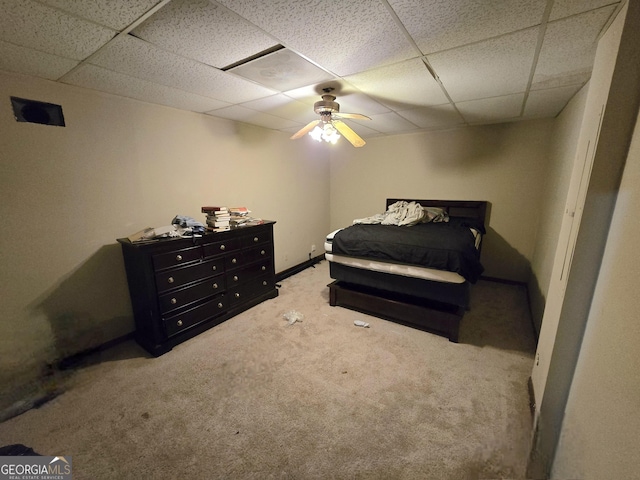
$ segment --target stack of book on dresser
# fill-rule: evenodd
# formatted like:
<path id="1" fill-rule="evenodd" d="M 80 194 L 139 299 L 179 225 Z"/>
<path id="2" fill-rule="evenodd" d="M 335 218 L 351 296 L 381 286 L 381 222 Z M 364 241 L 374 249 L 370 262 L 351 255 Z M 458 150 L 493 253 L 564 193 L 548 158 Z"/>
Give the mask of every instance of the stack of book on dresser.
<path id="1" fill-rule="evenodd" d="M 250 216 L 251 211 L 245 207 L 208 206 L 203 206 L 201 211 L 207 215 L 206 221 L 207 230 L 216 232 L 228 230 L 239 227 L 258 224 L 262 223 L 262 220 L 254 218 Z"/>
<path id="2" fill-rule="evenodd" d="M 231 226 L 231 218 L 229 210 L 226 206 L 203 206 L 201 209 L 202 213 L 206 213 L 206 220 L 207 230 L 216 232 L 230 230 Z"/>
<path id="3" fill-rule="evenodd" d="M 229 209 L 229 213 L 232 220 L 230 220 L 232 228 L 235 227 L 241 226 L 254 220 L 253 218 L 249 216 L 250 212 L 246 207 L 233 207 Z"/>

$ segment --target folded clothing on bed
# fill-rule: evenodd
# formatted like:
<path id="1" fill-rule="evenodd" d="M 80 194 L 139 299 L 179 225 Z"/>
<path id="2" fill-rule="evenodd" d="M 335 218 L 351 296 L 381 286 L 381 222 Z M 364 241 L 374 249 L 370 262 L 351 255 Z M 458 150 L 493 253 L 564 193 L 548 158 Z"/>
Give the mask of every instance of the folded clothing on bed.
<path id="1" fill-rule="evenodd" d="M 421 223 L 408 228 L 400 228 L 391 225 L 369 224 L 356 224 L 343 229 L 334 234 L 331 247 L 334 254 L 346 255 L 367 258 L 373 258 L 449 271 L 458 273 L 471 283 L 475 283 L 484 270 L 479 259 L 479 253 L 475 246 L 475 238 L 468 226 L 443 222 L 439 223 Z"/>

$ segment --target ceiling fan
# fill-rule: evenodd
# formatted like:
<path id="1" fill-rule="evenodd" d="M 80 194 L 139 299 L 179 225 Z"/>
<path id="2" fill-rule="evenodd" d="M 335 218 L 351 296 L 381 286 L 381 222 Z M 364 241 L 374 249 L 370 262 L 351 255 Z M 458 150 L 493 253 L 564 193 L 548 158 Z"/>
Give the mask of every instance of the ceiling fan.
<path id="1" fill-rule="evenodd" d="M 319 101 L 314 104 L 314 112 L 320 115 L 320 119 L 312 121 L 292 136 L 291 139 L 297 139 L 308 133 L 317 141 L 325 141 L 335 144 L 342 134 L 354 147 L 361 147 L 365 145 L 365 141 L 340 119 L 347 118 L 371 120 L 370 118 L 364 115 L 356 113 L 339 113 L 339 105 L 336 101 L 336 97 L 330 93 L 335 89 L 329 87 L 323 89 L 322 101 Z"/>

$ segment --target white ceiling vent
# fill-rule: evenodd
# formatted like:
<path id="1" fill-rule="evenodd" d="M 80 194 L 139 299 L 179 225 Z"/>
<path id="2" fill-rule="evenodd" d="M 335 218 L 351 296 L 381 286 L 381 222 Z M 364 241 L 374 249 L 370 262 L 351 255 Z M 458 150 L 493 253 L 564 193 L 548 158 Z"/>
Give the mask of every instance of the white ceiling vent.
<path id="1" fill-rule="evenodd" d="M 235 74 L 272 89 L 280 91 L 286 91 L 332 79 L 334 77 L 288 49 L 284 48 L 268 54 L 229 69 L 227 71 Z"/>

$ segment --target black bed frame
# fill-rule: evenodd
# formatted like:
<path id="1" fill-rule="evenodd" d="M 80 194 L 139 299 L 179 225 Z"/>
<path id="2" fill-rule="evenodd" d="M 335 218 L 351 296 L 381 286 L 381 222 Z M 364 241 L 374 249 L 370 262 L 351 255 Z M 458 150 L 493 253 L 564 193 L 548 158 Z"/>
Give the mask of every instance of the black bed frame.
<path id="1" fill-rule="evenodd" d="M 469 308 L 470 286 L 468 282 L 457 284 L 445 283 L 399 276 L 385 273 L 368 271 L 330 262 L 330 277 L 336 280 L 329 285 L 331 306 L 340 306 L 445 336 L 452 342 L 458 342 L 460 324 L 465 312 Z M 387 199 L 386 207 L 400 200 L 419 202 L 423 207 L 442 207 L 450 216 L 479 219 L 486 223 L 487 201 L 425 200 L 401 199 Z"/>

